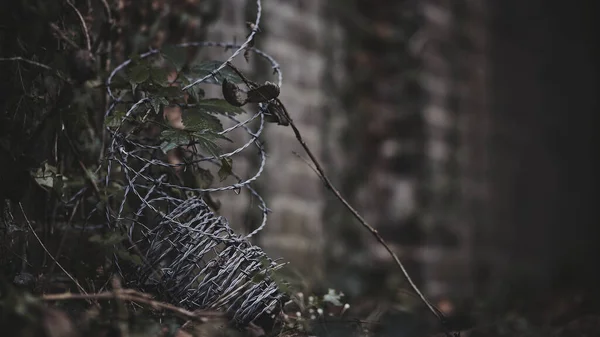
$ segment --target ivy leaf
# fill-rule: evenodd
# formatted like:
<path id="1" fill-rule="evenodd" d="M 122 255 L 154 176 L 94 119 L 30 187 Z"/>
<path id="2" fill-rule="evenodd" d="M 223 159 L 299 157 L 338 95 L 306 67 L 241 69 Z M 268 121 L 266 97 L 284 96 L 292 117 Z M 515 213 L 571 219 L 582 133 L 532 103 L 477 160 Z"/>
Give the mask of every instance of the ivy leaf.
<path id="1" fill-rule="evenodd" d="M 220 61 L 207 61 L 198 64 L 194 64 L 190 66 L 188 70 L 184 72 L 184 75 L 190 79 L 199 79 L 204 77 L 210 74 L 219 67 L 223 63 Z M 205 80 L 206 83 L 217 84 L 222 83 L 223 79 L 227 79 L 229 82 L 236 83 L 243 83 L 242 79 L 232 70 L 227 67 L 225 67 L 213 76 L 211 76 Z"/>
<path id="2" fill-rule="evenodd" d="M 240 114 L 246 112 L 242 108 L 234 106 L 230 104 L 226 101 L 222 99 L 204 99 L 199 102 L 196 108 L 203 112 L 215 114 L 219 114 L 232 115 Z"/>
<path id="3" fill-rule="evenodd" d="M 258 103 L 262 103 L 278 97 L 280 93 L 280 88 L 275 84 L 271 82 L 265 82 L 265 84 L 256 88 L 252 89 L 247 92 L 247 102 Z"/>
<path id="4" fill-rule="evenodd" d="M 143 64 L 138 64 L 134 66 L 130 69 L 128 73 L 129 77 L 129 81 L 132 85 L 137 84 L 135 85 L 140 84 L 145 82 L 149 79 L 150 75 L 150 71 L 146 65 L 142 63 Z"/>
<path id="5" fill-rule="evenodd" d="M 191 97 L 193 98 L 193 102 L 198 103 L 205 95 L 205 93 L 203 89 L 198 86 L 193 86 L 186 90 Z"/>
<path id="6" fill-rule="evenodd" d="M 232 174 L 232 165 L 233 163 L 231 158 L 229 157 L 223 157 L 225 158 L 221 158 L 221 166 L 218 172 L 219 177 L 221 182 L 223 181 Z"/>
<path id="7" fill-rule="evenodd" d="M 187 56 L 184 49 L 177 47 L 173 45 L 164 46 L 161 50 L 161 55 L 171 63 L 175 67 L 178 72 L 186 65 L 187 60 Z"/>
<path id="8" fill-rule="evenodd" d="M 197 108 L 191 108 L 185 110 L 183 114 L 183 123 L 186 130 L 193 131 L 204 131 L 208 130 L 216 132 L 220 132 L 223 131 L 223 127 L 219 119 L 215 116 L 208 113 Z"/>

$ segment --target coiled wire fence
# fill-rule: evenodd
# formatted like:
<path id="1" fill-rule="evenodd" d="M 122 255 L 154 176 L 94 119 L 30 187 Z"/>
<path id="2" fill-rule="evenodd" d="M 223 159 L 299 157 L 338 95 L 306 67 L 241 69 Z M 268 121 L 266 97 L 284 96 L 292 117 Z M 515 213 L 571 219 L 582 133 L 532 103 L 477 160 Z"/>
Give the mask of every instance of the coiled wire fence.
<path id="1" fill-rule="evenodd" d="M 111 102 L 105 117 L 109 139 L 106 156 L 108 173 L 104 182 L 107 188 L 117 181 L 121 182 L 122 199 L 106 207 L 106 218 L 112 228 L 126 231 L 130 250 L 140 256 L 140 263 L 132 263 L 115 255 L 116 264 L 128 285 L 154 293 L 171 303 L 191 309 L 214 309 L 225 310 L 237 324 L 246 324 L 266 313 L 272 315 L 280 307 L 283 295 L 271 273 L 283 265 L 271 259 L 258 247 L 248 241 L 266 225 L 268 209 L 264 201 L 251 185 L 261 174 L 265 165 L 266 155 L 259 138 L 269 117 L 269 105 L 276 103 L 272 100 L 261 102 L 253 112 L 247 106 L 243 115 L 237 107 L 225 104 L 223 100 L 203 99 L 197 87 L 202 84 L 222 84 L 223 80 L 234 77 L 228 65 L 235 57 L 257 55 L 270 63 L 278 78 L 278 88 L 282 82 L 282 74 L 276 61 L 262 51 L 251 47 L 260 22 L 261 4 L 257 1 L 258 13 L 254 26 L 242 45 L 214 42 L 185 43 L 174 47 L 182 52 L 188 47 L 217 47 L 234 50 L 226 61 L 212 63 L 212 68 L 197 78 L 176 75 L 182 79 L 179 87 L 165 86 L 189 97 L 196 96 L 196 105 L 161 95 L 135 94 L 136 86 L 143 87 L 145 82 L 151 83 L 143 89 L 148 93 L 153 91 L 152 77 L 160 77 L 149 60 L 157 56 L 164 56 L 160 50 L 152 50 L 117 66 L 106 81 Z M 245 236 L 235 233 L 225 218 L 216 214 L 207 199 L 208 193 L 226 191 L 239 193 L 245 189 L 257 200 L 262 216 L 262 223 L 254 231 Z M 228 128 L 197 128 L 191 133 L 186 130 L 158 125 L 165 107 L 180 108 L 185 120 L 186 110 L 194 108 L 202 112 L 198 125 L 211 126 L 228 123 Z M 185 175 L 190 172 L 208 172 L 207 166 L 212 166 L 236 182 L 220 186 L 195 186 L 186 182 Z M 260 160 L 256 170 L 250 177 L 241 177 L 231 170 L 235 155 L 253 150 Z M 242 131 L 247 135 L 248 140 L 239 144 L 231 151 L 217 151 L 216 144 L 227 141 L 229 134 Z M 114 88 L 120 74 L 127 74 L 132 89 L 119 91 Z M 215 111 L 209 110 L 210 104 L 214 104 Z M 138 69 L 146 69 L 147 74 Z"/>

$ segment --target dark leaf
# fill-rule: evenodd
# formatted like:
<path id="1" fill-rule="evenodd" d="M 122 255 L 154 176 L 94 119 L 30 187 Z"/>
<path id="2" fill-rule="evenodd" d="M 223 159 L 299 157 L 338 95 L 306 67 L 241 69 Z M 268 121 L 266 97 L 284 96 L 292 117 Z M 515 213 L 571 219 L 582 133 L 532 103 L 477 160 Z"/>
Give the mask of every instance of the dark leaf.
<path id="1" fill-rule="evenodd" d="M 254 89 L 249 90 L 247 93 L 247 102 L 258 103 L 262 103 L 278 97 L 280 93 L 280 88 L 276 84 L 269 82 L 265 82 L 265 84 Z"/>
<path id="2" fill-rule="evenodd" d="M 186 90 L 188 93 L 192 98 L 194 103 L 198 103 L 205 95 L 205 93 L 203 89 L 202 89 L 198 86 L 193 86 Z"/>
<path id="3" fill-rule="evenodd" d="M 158 114 L 161 112 L 161 101 L 159 97 L 153 97 L 150 99 L 150 103 L 154 111 Z"/>
<path id="4" fill-rule="evenodd" d="M 139 64 L 134 66 L 128 71 L 129 79 L 130 83 L 135 84 L 139 84 L 144 82 L 148 80 L 150 76 L 150 72 L 148 68 L 145 64 Z"/>
<path id="5" fill-rule="evenodd" d="M 185 71 L 184 74 L 188 79 L 192 80 L 196 80 L 204 77 L 210 74 L 219 67 L 223 63 L 220 61 L 207 61 L 197 64 L 191 65 L 188 71 Z M 213 76 L 206 79 L 205 83 L 220 84 L 226 78 L 229 82 L 236 83 L 243 83 L 242 79 L 232 70 L 227 67 L 225 67 Z"/>
<path id="6" fill-rule="evenodd" d="M 222 85 L 222 91 L 224 99 L 230 104 L 238 107 L 242 106 L 247 102 L 248 98 L 247 94 L 240 90 L 238 86 L 234 83 L 230 82 L 226 79 L 224 79 Z"/>
<path id="7" fill-rule="evenodd" d="M 218 135 L 208 132 L 209 133 L 194 133 L 196 140 L 197 144 L 203 149 L 207 151 L 210 155 L 214 157 L 218 157 L 221 152 L 221 148 L 214 141 L 219 138 Z"/>
<path id="8" fill-rule="evenodd" d="M 149 72 L 151 78 L 154 83 L 160 86 L 166 87 L 169 85 L 168 80 L 168 74 L 167 70 L 164 69 L 159 67 L 152 67 Z"/>
<path id="9" fill-rule="evenodd" d="M 223 127 L 219 119 L 215 116 L 201 110 L 197 108 L 189 108 L 184 111 L 183 116 L 183 123 L 186 130 L 193 131 L 204 131 L 208 130 L 212 131 L 217 132 L 223 131 Z"/>
<path id="10" fill-rule="evenodd" d="M 168 129 L 161 132 L 161 138 L 163 141 L 161 144 L 161 150 L 165 153 L 179 146 L 189 144 L 192 140 L 191 134 L 185 131 L 176 129 Z"/>
<path id="11" fill-rule="evenodd" d="M 242 108 L 234 106 L 230 104 L 226 101 L 221 99 L 205 99 L 200 101 L 196 107 L 199 110 L 207 113 L 233 115 L 240 114 L 246 112 Z"/>
<path id="12" fill-rule="evenodd" d="M 105 246 L 111 246 L 119 243 L 124 240 L 126 236 L 122 234 L 116 232 L 112 232 L 102 236 L 98 234 L 91 236 L 89 239 L 90 242 L 98 243 Z"/>
<path id="13" fill-rule="evenodd" d="M 170 61 L 177 70 L 180 71 L 185 65 L 187 61 L 187 58 L 185 49 L 171 45 L 165 46 L 161 49 L 161 53 L 163 57 Z"/>
<path id="14" fill-rule="evenodd" d="M 219 177 L 221 181 L 226 180 L 225 179 L 231 175 L 232 175 L 232 159 L 228 157 L 224 157 L 226 158 L 221 158 L 221 166 L 218 172 Z"/>
<path id="15" fill-rule="evenodd" d="M 192 99 L 189 103 L 197 103 L 203 98 L 205 94 L 203 89 L 198 86 L 200 85 L 195 85 L 185 90 Z M 180 75 L 179 80 L 179 81 L 182 87 L 184 87 L 192 83 L 185 77 Z"/>

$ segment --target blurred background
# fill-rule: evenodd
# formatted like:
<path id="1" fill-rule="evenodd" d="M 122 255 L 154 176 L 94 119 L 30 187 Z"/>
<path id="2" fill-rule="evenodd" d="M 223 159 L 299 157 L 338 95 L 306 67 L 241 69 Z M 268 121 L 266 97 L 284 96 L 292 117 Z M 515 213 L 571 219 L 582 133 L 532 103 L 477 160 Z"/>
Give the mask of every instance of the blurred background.
<path id="1" fill-rule="evenodd" d="M 301 0 L 265 2 L 262 30 L 256 46 L 276 57 L 285 76 L 281 99 L 342 193 L 393 247 L 423 290 L 446 312 L 503 312 L 514 309 L 549 317 L 583 310 L 582 299 L 591 299 L 599 279 L 600 233 L 595 203 L 596 177 L 593 116 L 598 112 L 595 41 L 591 2 L 556 3 L 545 1 L 427 1 L 335 1 Z M 283 257 L 309 285 L 339 288 L 355 298 L 377 298 L 402 302 L 407 285 L 387 253 L 351 216 L 323 185 L 309 166 L 293 152 L 304 155 L 289 128 L 272 127 L 266 131 L 270 163 L 260 183 L 273 211 L 269 224 L 256 240 L 272 257 Z M 208 39 L 220 40 L 243 39 L 246 21 L 254 21 L 255 1 L 222 0 L 221 19 L 208 28 Z"/>

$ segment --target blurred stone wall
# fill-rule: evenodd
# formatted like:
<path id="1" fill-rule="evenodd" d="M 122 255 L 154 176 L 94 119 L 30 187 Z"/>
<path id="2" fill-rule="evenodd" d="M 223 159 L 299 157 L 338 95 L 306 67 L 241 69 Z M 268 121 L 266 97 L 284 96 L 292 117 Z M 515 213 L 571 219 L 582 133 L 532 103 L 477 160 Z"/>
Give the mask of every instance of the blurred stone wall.
<path id="1" fill-rule="evenodd" d="M 487 219 L 488 192 L 487 179 L 489 125 L 487 113 L 486 22 L 485 8 L 477 1 L 383 1 L 376 3 L 356 0 L 354 13 L 341 5 L 336 10 L 346 33 L 347 69 L 346 79 L 340 89 L 344 110 L 342 114 L 348 121 L 338 139 L 344 159 L 337 171 L 342 173 L 339 183 L 343 191 L 400 256 L 412 276 L 428 295 L 438 298 L 449 296 L 467 297 L 473 294 L 474 233 Z M 334 200 L 329 207 L 328 225 L 344 243 L 332 251 L 331 266 L 343 265 L 336 280 L 359 292 L 375 292 L 407 286 L 385 250 L 349 218 Z M 355 281 L 356 274 L 366 275 Z"/>
<path id="2" fill-rule="evenodd" d="M 308 144 L 324 163 L 332 179 L 347 198 L 398 252 L 412 274 L 428 294 L 435 296 L 450 294 L 469 295 L 471 291 L 473 227 L 483 221 L 486 192 L 486 149 L 485 34 L 483 9 L 478 1 L 352 1 L 263 1 L 262 33 L 257 38 L 257 46 L 275 57 L 281 65 L 284 76 L 281 98 L 302 132 Z M 310 167 L 293 152 L 305 156 L 290 129 L 269 124 L 265 139 L 269 155 L 267 169 L 257 186 L 266 197 L 272 210 L 267 228 L 258 236 L 258 242 L 273 258 L 282 257 L 310 281 L 320 280 L 326 267 L 330 282 L 356 293 L 375 292 L 406 285 L 387 254 L 324 187 Z M 209 30 L 209 40 L 242 41 L 246 33 L 245 22 L 254 20 L 255 1 L 223 0 L 222 19 Z M 243 232 L 254 220 L 247 208 L 248 198 L 241 195 L 226 201 L 223 213 Z M 255 71 L 255 79 L 269 80 L 270 68 L 255 60 L 248 64 L 242 59 L 237 65 Z M 252 168 L 253 162 L 238 160 L 235 164 L 239 169 Z"/>
<path id="3" fill-rule="evenodd" d="M 266 169 L 256 186 L 267 200 L 268 206 L 272 211 L 269 215 L 267 227 L 255 239 L 270 256 L 290 262 L 290 266 L 310 281 L 317 281 L 322 276 L 324 239 L 323 226 L 324 189 L 318 177 L 308 165 L 294 153 L 306 157 L 291 129 L 270 123 L 263 139 L 268 153 Z M 327 50 L 335 46 L 329 40 L 331 31 L 330 24 L 324 20 L 323 1 L 309 0 L 293 1 L 263 1 L 261 31 L 256 40 L 256 46 L 273 56 L 280 64 L 284 79 L 280 97 L 300 130 L 307 144 L 317 156 L 321 157 L 323 142 L 323 111 L 326 99 L 322 78 L 326 70 L 325 66 Z M 256 13 L 256 1 L 234 0 L 221 1 L 222 20 L 209 28 L 208 39 L 220 41 L 243 41 L 247 32 L 246 21 L 254 21 Z M 247 232 L 257 224 L 256 212 L 248 209 L 249 197 L 244 195 L 234 196 L 227 194 L 223 207 L 223 213 L 232 223 L 235 228 Z M 243 69 L 251 70 L 251 76 L 258 81 L 269 80 L 274 81 L 271 68 L 257 57 L 252 57 L 249 64 L 241 58 L 235 63 Z M 237 172 L 250 171 L 256 163 L 242 158 L 233 163 Z M 209 55 L 223 60 L 227 55 L 221 50 L 210 50 Z"/>

